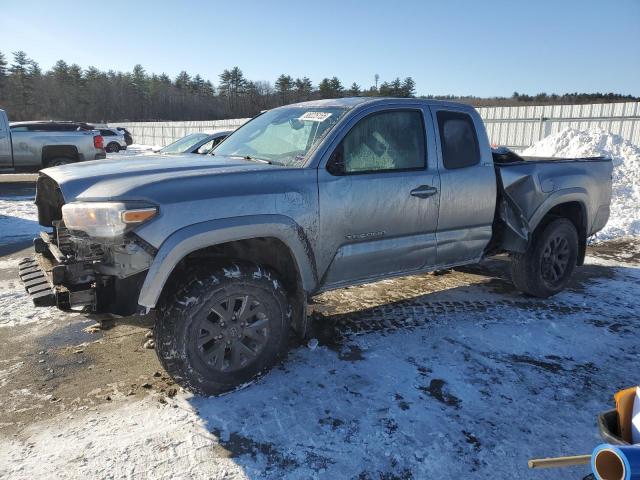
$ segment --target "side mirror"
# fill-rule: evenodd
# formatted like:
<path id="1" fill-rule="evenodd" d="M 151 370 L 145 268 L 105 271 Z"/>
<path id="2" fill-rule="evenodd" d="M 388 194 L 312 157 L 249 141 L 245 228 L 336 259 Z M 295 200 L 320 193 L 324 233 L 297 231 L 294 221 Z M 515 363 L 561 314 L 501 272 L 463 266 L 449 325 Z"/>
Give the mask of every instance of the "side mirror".
<path id="1" fill-rule="evenodd" d="M 200 147 L 199 147 L 197 151 L 197 153 L 203 155 L 208 153 L 210 149 L 210 147 L 204 145 Z"/>
<path id="2" fill-rule="evenodd" d="M 341 176 L 346 174 L 346 165 L 344 160 L 343 149 L 341 144 L 332 154 L 327 164 L 327 171 L 332 175 L 337 176 Z"/>

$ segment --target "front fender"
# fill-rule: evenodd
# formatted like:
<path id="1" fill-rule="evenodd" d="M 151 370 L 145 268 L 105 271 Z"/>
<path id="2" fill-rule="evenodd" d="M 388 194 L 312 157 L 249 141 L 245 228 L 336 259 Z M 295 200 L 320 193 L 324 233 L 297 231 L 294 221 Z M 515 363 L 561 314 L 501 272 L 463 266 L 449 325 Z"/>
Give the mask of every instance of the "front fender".
<path id="1" fill-rule="evenodd" d="M 273 237 L 279 239 L 289 247 L 296 261 L 304 290 L 313 291 L 317 284 L 317 280 L 311 247 L 301 227 L 289 217 L 278 215 L 258 215 L 208 221 L 182 228 L 168 237 L 161 246 L 148 272 L 140 293 L 138 304 L 151 309 L 155 307 L 165 284 L 176 265 L 188 254 L 203 248 L 228 242 L 261 237 Z"/>

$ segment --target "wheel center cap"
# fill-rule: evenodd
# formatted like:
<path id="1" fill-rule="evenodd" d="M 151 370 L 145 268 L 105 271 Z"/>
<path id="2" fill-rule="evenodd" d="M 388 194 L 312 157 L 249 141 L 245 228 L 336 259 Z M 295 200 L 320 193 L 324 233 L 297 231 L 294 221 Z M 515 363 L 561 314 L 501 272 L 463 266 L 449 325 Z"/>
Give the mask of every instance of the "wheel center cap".
<path id="1" fill-rule="evenodd" d="M 239 335 L 239 333 L 236 327 L 235 326 L 231 326 L 228 331 L 230 337 L 231 336 L 233 338 L 237 338 Z"/>

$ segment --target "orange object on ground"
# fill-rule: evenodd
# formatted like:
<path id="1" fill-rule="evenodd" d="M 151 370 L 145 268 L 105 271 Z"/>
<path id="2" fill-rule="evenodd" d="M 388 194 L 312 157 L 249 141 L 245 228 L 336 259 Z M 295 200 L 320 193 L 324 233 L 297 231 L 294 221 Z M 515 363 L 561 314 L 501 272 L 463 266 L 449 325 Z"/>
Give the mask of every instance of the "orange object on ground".
<path id="1" fill-rule="evenodd" d="M 633 409 L 634 402 L 636 395 L 636 386 L 619 391 L 614 396 L 616 404 L 616 408 L 618 415 L 619 430 L 621 439 L 629 443 L 633 442 L 631 433 Z"/>

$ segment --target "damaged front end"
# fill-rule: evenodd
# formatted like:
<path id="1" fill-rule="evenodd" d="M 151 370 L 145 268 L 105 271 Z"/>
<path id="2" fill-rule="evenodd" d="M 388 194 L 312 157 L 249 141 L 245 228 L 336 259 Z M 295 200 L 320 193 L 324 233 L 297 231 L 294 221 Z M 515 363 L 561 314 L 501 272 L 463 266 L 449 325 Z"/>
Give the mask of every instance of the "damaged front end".
<path id="1" fill-rule="evenodd" d="M 74 208 L 65 207 L 64 197 L 54 180 L 42 174 L 38 181 L 36 199 L 39 223 L 52 228 L 52 232 L 43 232 L 34 241 L 35 255 L 20 262 L 20 277 L 36 306 L 56 306 L 63 310 L 79 310 L 87 312 L 126 315 L 134 314 L 138 309 L 138 296 L 147 272 L 157 250 L 140 238 L 131 230 L 141 217 L 139 212 L 150 209 L 122 207 L 123 203 L 113 204 L 96 203 L 68 204 Z M 110 220 L 106 220 L 105 210 L 109 212 Z M 64 207 L 71 213 L 64 215 Z M 125 217 L 128 212 L 135 212 Z M 127 222 L 127 218 L 135 220 Z"/>

